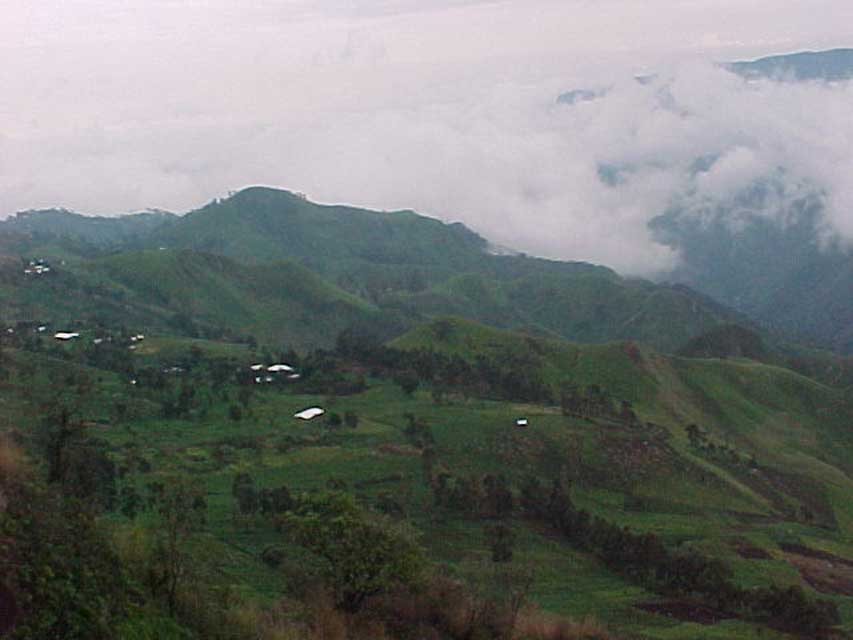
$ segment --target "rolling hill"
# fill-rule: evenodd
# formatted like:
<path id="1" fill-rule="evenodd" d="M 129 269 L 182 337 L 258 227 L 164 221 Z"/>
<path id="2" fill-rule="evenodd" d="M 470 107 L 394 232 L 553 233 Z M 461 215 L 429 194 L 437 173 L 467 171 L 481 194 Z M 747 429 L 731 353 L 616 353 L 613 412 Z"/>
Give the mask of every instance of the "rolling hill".
<path id="1" fill-rule="evenodd" d="M 67 263 L 56 267 L 47 277 L 26 277 L 17 263 L 6 266 L 1 291 L 5 301 L 2 321 L 9 325 L 17 322 L 46 323 L 52 327 L 89 325 L 114 326 L 133 326 L 151 332 L 177 332 L 186 335 L 210 335 L 253 336 L 268 344 L 303 349 L 331 346 L 338 333 L 349 326 L 362 324 L 381 325 L 379 309 L 331 285 L 303 267 L 291 262 L 254 266 L 241 265 L 221 256 L 191 251 L 147 250 Z"/>
<path id="2" fill-rule="evenodd" d="M 139 293 L 149 308 L 183 297 L 192 300 L 192 278 L 198 278 L 200 290 L 212 292 L 225 267 L 214 261 L 195 269 L 168 257 L 182 251 L 227 259 L 232 275 L 228 286 L 219 287 L 223 300 L 218 311 L 209 304 L 202 316 L 238 331 L 254 331 L 277 340 L 284 333 L 274 330 L 271 315 L 285 312 L 286 306 L 273 303 L 275 295 L 289 295 L 286 289 L 265 288 L 263 301 L 252 290 L 254 276 L 263 280 L 282 269 L 274 265 L 287 260 L 304 268 L 290 274 L 289 283 L 304 279 L 309 290 L 347 291 L 352 305 L 381 310 L 383 337 L 430 317 L 449 314 L 467 317 L 490 325 L 583 342 L 597 343 L 621 339 L 638 340 L 670 352 L 717 326 L 737 324 L 760 330 L 744 316 L 689 288 L 621 277 L 610 269 L 586 263 L 554 261 L 505 252 L 491 252 L 489 242 L 460 224 L 447 224 L 408 211 L 378 212 L 340 206 L 320 206 L 286 190 L 252 187 L 180 217 L 163 214 L 142 214 L 114 220 L 91 218 L 65 212 L 33 212 L 0 226 L 0 237 L 7 255 L 66 260 L 69 268 L 85 280 L 96 272 L 73 268 L 82 260 L 112 268 L 123 283 L 126 305 Z M 774 299 L 765 304 L 744 304 L 738 293 L 751 285 L 753 275 L 733 257 L 715 266 L 712 256 L 700 265 L 701 276 L 689 277 L 682 272 L 672 274 L 672 280 L 690 283 L 779 331 L 808 335 L 808 321 L 785 322 L 785 315 L 805 308 L 797 305 L 773 315 Z M 301 344 L 330 344 L 345 321 L 355 319 L 344 313 L 339 321 L 311 328 L 316 339 L 295 338 Z M 815 323 L 832 324 L 839 334 L 836 344 L 843 348 L 844 314 L 817 314 L 811 311 Z M 807 295 L 825 297 L 836 290 L 830 283 L 823 288 L 808 280 Z M 153 293 L 147 289 L 177 281 L 182 282 L 180 291 Z M 666 242 L 676 245 L 687 241 L 672 222 Z M 710 285 L 724 264 L 731 264 L 732 278 Z M 695 261 L 716 248 L 711 242 L 692 252 Z M 233 314 L 225 314 L 226 299 L 242 301 Z M 158 258 L 150 257 L 159 249 L 169 249 Z M 757 266 L 755 278 L 767 264 Z"/>
<path id="3" fill-rule="evenodd" d="M 465 316 L 497 326 L 520 328 L 581 341 L 595 342 L 623 338 L 639 339 L 669 351 L 717 324 L 746 321 L 742 317 L 685 288 L 660 287 L 649 282 L 622 278 L 607 268 L 584 263 L 551 261 L 520 255 L 492 255 L 487 241 L 459 224 L 445 224 L 408 211 L 387 213 L 317 205 L 289 192 L 265 188 L 250 188 L 189 214 L 152 236 L 150 243 L 213 252 L 252 265 L 280 259 L 296 260 L 330 281 L 386 309 L 399 310 L 415 318 L 449 313 Z"/>
<path id="4" fill-rule="evenodd" d="M 668 587 L 662 591 L 626 571 L 596 541 L 572 542 L 536 515 L 563 485 L 591 521 L 653 537 L 679 558 L 709 557 L 724 564 L 726 579 L 748 594 L 771 585 L 831 601 L 839 613 L 834 634 L 853 630 L 853 519 L 850 451 L 853 408 L 843 393 L 783 368 L 746 359 L 669 356 L 630 342 L 584 345 L 492 328 L 459 318 L 438 318 L 398 336 L 389 346 L 404 354 L 440 353 L 475 370 L 521 368 L 559 392 L 567 388 L 610 404 L 612 413 L 450 391 L 437 398 L 428 378 L 409 394 L 378 368 L 362 390 L 338 394 L 323 386 L 326 375 L 356 376 L 371 364 L 336 356 L 308 369 L 301 383 L 252 386 L 251 394 L 236 380 L 211 377 L 219 358 L 228 358 L 229 372 L 258 360 L 258 351 L 222 342 L 160 337 L 133 355 L 138 386 L 112 371 L 92 367 L 89 351 L 70 345 L 35 351 L 6 349 L 0 392 L 6 425 L 24 440 L 40 428 L 44 403 L 54 402 L 63 379 L 80 381 L 64 389 L 112 459 L 127 469 L 120 487 L 151 485 L 182 474 L 201 485 L 206 501 L 206 524 L 184 548 L 207 572 L 203 587 L 195 581 L 189 589 L 228 588 L 240 594 L 219 609 L 224 612 L 248 602 L 257 610 L 287 611 L 286 620 L 301 620 L 319 606 L 313 592 L 300 590 L 304 583 L 324 576 L 272 516 L 238 513 L 233 486 L 248 475 L 257 491 L 287 487 L 293 496 L 318 495 L 331 486 L 353 494 L 375 523 L 393 519 L 413 532 L 431 567 L 457 584 L 486 585 L 492 574 L 490 531 L 499 525 L 511 530 L 514 558 L 505 568 L 535 567 L 527 597 L 538 607 L 525 610 L 522 620 L 595 617 L 594 631 L 567 637 L 689 640 L 700 637 L 790 640 L 800 636 L 774 618 L 711 607 L 700 593 Z M 172 280 L 149 292 L 150 299 L 182 294 L 184 285 L 174 276 L 175 263 L 184 263 L 192 281 L 195 268 L 218 274 L 221 257 L 168 251 L 164 257 L 145 255 L 146 275 L 130 275 L 122 262 L 88 267 L 138 290 L 154 274 Z M 125 546 L 156 530 L 157 512 L 142 505 L 134 518 L 118 510 L 102 521 Z M 497 518 L 484 498 L 493 479 L 502 478 L 512 493 L 512 509 Z M 344 427 L 331 419 L 297 420 L 293 414 L 308 406 L 323 406 L 330 415 L 357 414 L 357 425 Z M 155 624 L 156 607 L 135 608 L 127 628 Z M 193 365 L 154 384 L 162 366 L 186 361 Z M 191 388 L 183 414 L 163 416 Z M 218 310 L 193 299 L 187 310 L 215 315 Z M 542 503 L 530 504 L 530 487 L 540 486 Z M 141 637 L 181 638 L 179 629 Z M 523 415 L 529 422 L 523 429 L 514 422 Z M 216 279 L 209 286 L 229 286 Z"/>

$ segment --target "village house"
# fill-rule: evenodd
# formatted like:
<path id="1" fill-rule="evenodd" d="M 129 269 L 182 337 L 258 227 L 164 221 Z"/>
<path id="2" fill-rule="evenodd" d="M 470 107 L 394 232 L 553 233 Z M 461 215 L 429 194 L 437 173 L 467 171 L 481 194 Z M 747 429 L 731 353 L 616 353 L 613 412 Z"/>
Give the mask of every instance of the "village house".
<path id="1" fill-rule="evenodd" d="M 325 410 L 319 407 L 311 407 L 299 412 L 294 414 L 294 418 L 308 421 L 325 413 Z"/>

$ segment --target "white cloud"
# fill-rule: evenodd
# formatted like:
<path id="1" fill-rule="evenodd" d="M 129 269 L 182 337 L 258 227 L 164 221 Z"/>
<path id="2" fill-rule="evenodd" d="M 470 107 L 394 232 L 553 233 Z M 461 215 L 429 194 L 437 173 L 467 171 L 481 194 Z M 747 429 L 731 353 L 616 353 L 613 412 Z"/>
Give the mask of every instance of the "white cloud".
<path id="1" fill-rule="evenodd" d="M 650 239 L 646 223 L 686 193 L 717 201 L 765 174 L 783 166 L 799 184 L 812 184 L 826 193 L 828 227 L 852 238 L 853 125 L 848 117 L 853 90 L 848 86 L 748 84 L 706 62 L 767 52 L 768 44 L 831 46 L 853 16 L 853 5 L 831 0 L 749 3 L 722 0 L 635 2 L 445 0 L 434 4 L 407 0 L 249 2 L 148 0 L 44 0 L 4 9 L 0 39 L 0 212 L 63 204 L 86 212 L 111 213 L 154 206 L 184 211 L 238 186 L 261 183 L 285 186 L 326 202 L 343 201 L 382 208 L 412 208 L 447 219 L 461 220 L 500 243 L 542 256 L 598 261 L 635 274 L 666 268 L 677 257 Z M 606 98 L 570 107 L 555 105 L 555 96 L 568 88 L 612 86 Z M 662 80 L 646 87 L 633 81 L 633 73 L 659 71 Z M 692 178 L 691 165 L 705 155 L 719 158 L 708 170 Z M 608 165 L 618 180 L 601 180 L 599 165 Z"/>

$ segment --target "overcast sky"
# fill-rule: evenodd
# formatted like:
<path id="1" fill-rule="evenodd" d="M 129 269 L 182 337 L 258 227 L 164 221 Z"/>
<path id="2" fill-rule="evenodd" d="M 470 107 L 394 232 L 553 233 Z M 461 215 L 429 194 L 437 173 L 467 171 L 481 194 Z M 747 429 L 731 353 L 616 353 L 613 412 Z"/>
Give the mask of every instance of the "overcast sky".
<path id="1" fill-rule="evenodd" d="M 711 61 L 750 58 L 772 53 L 853 45 L 845 37 L 853 20 L 853 3 L 843 0 L 515 0 L 490 2 L 471 0 L 0 0 L 0 213 L 59 205 L 90 213 L 110 214 L 151 207 L 185 211 L 247 184 L 269 184 L 301 191 L 320 202 L 344 202 L 383 209 L 410 208 L 447 220 L 460 220 L 497 242 L 543 256 L 598 261 L 630 273 L 652 273 L 678 258 L 650 240 L 645 224 L 686 192 L 724 200 L 748 180 L 783 166 L 826 194 L 828 227 L 843 238 L 853 237 L 853 188 L 846 185 L 853 166 L 853 124 L 849 115 L 853 90 L 846 86 L 750 86 L 710 65 Z M 574 107 L 555 105 L 557 94 L 576 87 L 612 89 L 606 99 Z M 699 183 L 684 176 L 686 165 L 708 152 L 723 158 Z M 630 178 L 615 186 L 601 183 L 599 165 L 634 166 Z M 637 85 L 633 74 L 660 73 L 653 87 Z"/>

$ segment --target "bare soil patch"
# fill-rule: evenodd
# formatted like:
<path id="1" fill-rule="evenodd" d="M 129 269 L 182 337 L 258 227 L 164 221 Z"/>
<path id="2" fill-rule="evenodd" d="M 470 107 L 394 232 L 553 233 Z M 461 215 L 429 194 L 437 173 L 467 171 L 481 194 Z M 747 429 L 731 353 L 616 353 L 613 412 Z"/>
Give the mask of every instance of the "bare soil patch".
<path id="1" fill-rule="evenodd" d="M 705 606 L 686 601 L 673 600 L 671 601 L 642 603 L 635 606 L 641 610 L 679 620 L 706 625 L 714 625 L 722 620 L 734 617 L 724 612 Z"/>
<path id="2" fill-rule="evenodd" d="M 747 559 L 764 560 L 772 558 L 771 554 L 763 548 L 759 547 L 744 539 L 739 539 L 732 542 L 732 546 L 735 552 L 741 557 Z"/>
<path id="3" fill-rule="evenodd" d="M 384 443 L 376 446 L 376 451 L 381 454 L 388 455 L 415 456 L 421 456 L 421 450 L 411 445 L 407 445 L 388 443 Z"/>
<path id="4" fill-rule="evenodd" d="M 824 594 L 835 595 L 853 596 L 853 561 L 836 555 L 797 544 L 782 544 L 781 547 L 785 553 L 786 560 L 799 571 L 804 581 L 817 591 Z"/>

